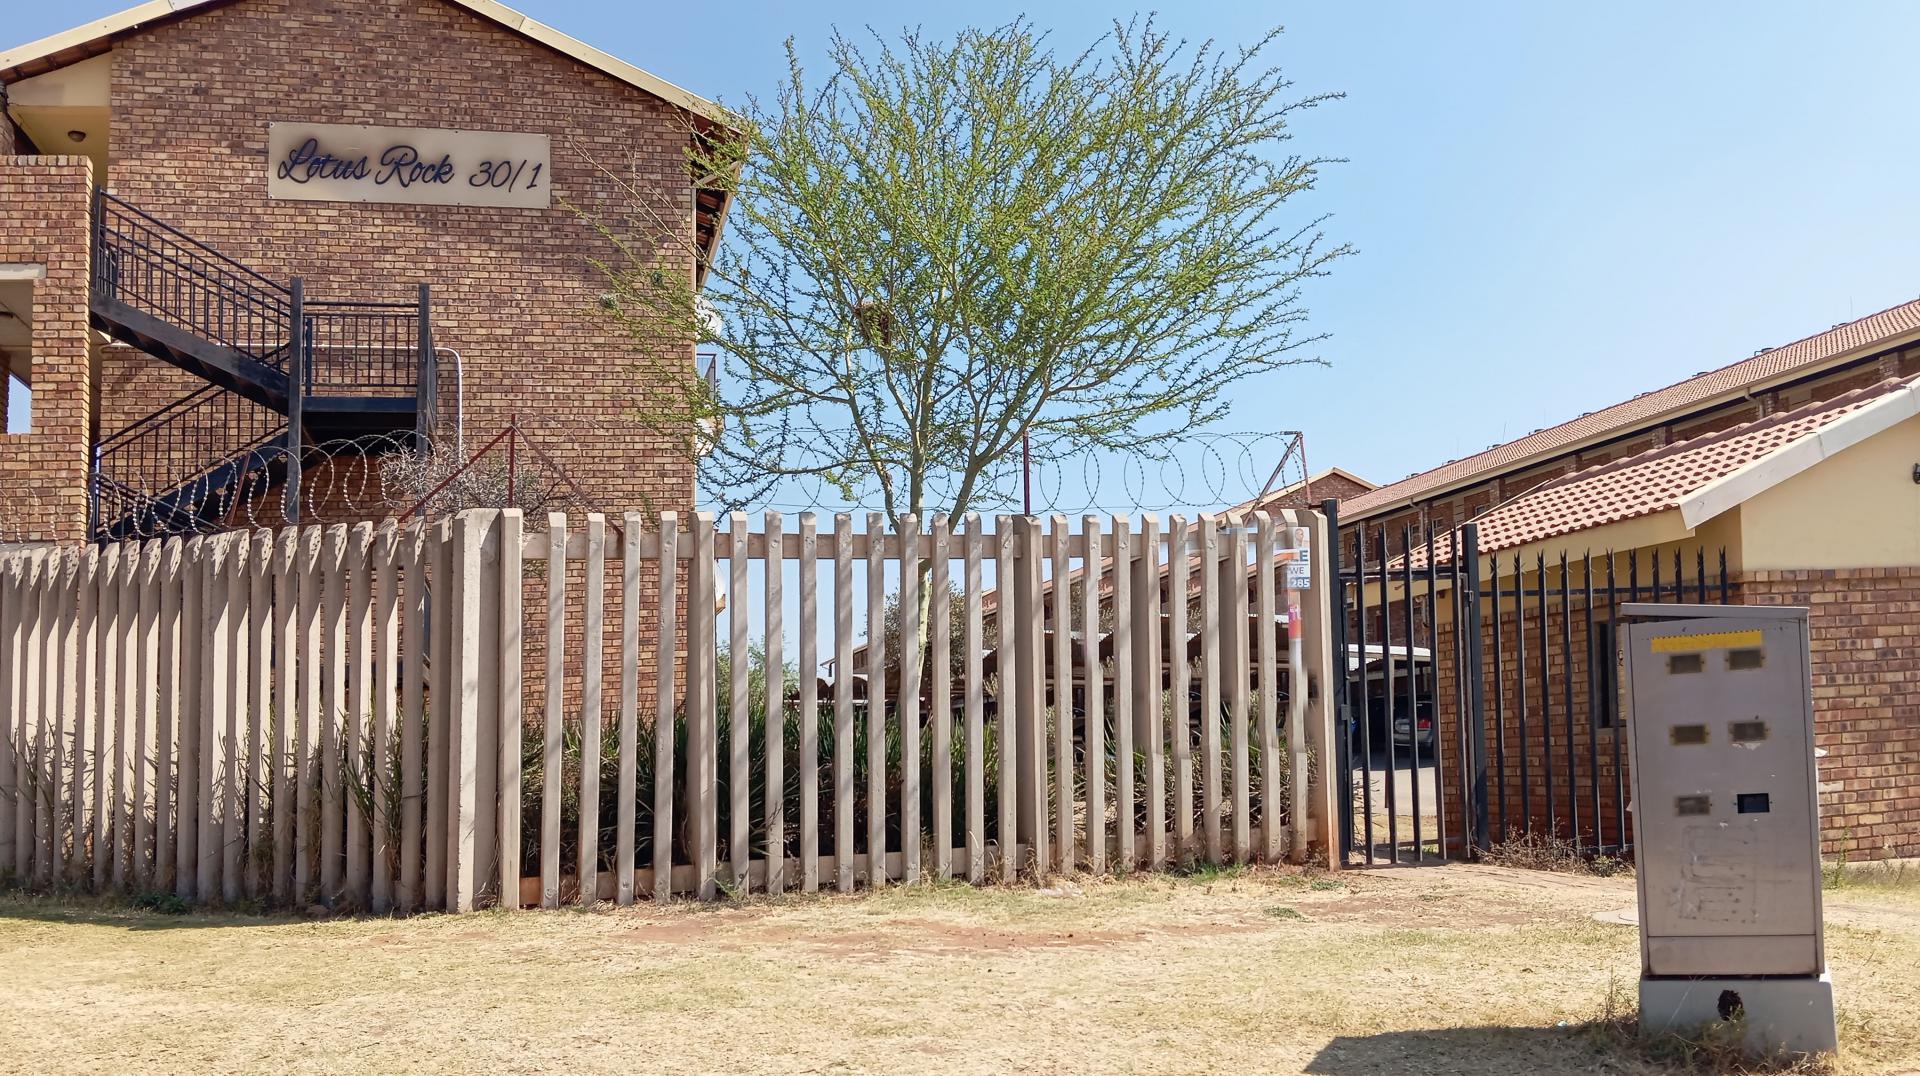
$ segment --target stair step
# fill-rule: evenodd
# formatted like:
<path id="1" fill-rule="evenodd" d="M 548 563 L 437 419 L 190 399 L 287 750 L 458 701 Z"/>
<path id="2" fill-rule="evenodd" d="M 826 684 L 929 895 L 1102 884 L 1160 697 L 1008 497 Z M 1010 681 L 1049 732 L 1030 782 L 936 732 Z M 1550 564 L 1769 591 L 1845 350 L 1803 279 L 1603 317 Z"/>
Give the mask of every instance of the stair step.
<path id="1" fill-rule="evenodd" d="M 123 302 L 97 296 L 90 302 L 94 323 L 112 336 L 283 415 L 287 413 L 288 383 L 286 374 L 252 359 L 235 350 L 204 339 Z"/>

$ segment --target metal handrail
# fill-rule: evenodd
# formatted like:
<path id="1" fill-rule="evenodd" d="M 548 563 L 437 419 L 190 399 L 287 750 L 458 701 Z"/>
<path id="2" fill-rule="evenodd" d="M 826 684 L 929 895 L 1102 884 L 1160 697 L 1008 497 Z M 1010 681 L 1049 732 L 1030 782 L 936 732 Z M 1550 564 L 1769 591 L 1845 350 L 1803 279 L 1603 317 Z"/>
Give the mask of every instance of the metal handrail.
<path id="1" fill-rule="evenodd" d="M 218 385 L 208 384 L 188 395 L 175 400 L 157 410 L 139 418 L 121 429 L 109 435 L 96 444 L 96 452 L 111 453 L 119 446 L 131 441 L 166 420 L 170 415 L 188 410 L 200 404 L 205 398 L 222 391 Z"/>
<path id="2" fill-rule="evenodd" d="M 284 296 L 289 294 L 288 288 L 211 246 L 150 215 L 104 190 L 95 190 L 96 197 L 102 206 L 111 205 L 150 227 L 163 232 L 175 239 L 182 245 L 196 250 Z"/>
<path id="3" fill-rule="evenodd" d="M 95 295 L 120 302 L 270 366 L 290 335 L 292 315 L 291 291 L 205 244 L 103 192 L 96 192 L 93 227 L 93 279 Z"/>
<path id="4" fill-rule="evenodd" d="M 414 395 L 423 372 L 419 369 L 420 316 L 417 304 L 330 301 L 305 303 L 305 329 L 303 339 L 309 361 L 305 365 L 304 390 L 310 395 L 349 392 L 382 395 Z"/>
<path id="5" fill-rule="evenodd" d="M 224 487 L 215 485 L 212 479 L 239 464 L 244 476 L 266 462 L 269 453 L 283 437 L 284 427 L 274 426 L 249 438 L 240 445 L 190 467 L 186 478 L 149 481 L 110 470 L 105 453 L 98 457 L 91 477 L 94 500 L 93 532 L 96 537 L 111 536 L 131 525 L 141 533 L 178 533 L 182 520 L 190 527 L 211 502 L 210 497 Z M 142 529 L 141 517 L 148 517 L 153 526 Z M 162 525 L 163 514 L 174 522 Z"/>
<path id="6" fill-rule="evenodd" d="M 218 465 L 236 453 L 250 450 L 270 441 L 284 425 L 273 413 L 215 386 L 208 386 L 108 436 L 95 447 L 96 469 L 113 471 L 117 480 L 136 486 L 158 487 L 171 481 L 180 469 L 166 465 L 167 461 L 184 459 L 190 474 Z M 130 470 L 140 472 L 140 478 L 131 480 Z"/>
<path id="7" fill-rule="evenodd" d="M 417 301 L 307 300 L 299 279 L 284 285 L 102 190 L 95 192 L 92 216 L 92 293 L 111 324 L 116 324 L 115 303 L 286 376 L 286 405 L 257 410 L 218 385 L 209 384 L 138 419 L 94 444 L 93 512 L 96 535 L 123 529 L 143 510 L 134 501 L 153 489 L 169 499 L 286 434 L 287 485 L 297 504 L 304 401 L 317 396 L 416 400 L 416 431 L 423 437 L 430 431 L 436 379 L 426 285 L 419 286 Z M 161 333 L 135 326 L 136 339 Z M 278 410 L 287 416 L 284 425 L 271 417 Z"/>
<path id="8" fill-rule="evenodd" d="M 309 300 L 304 305 L 310 311 L 316 308 L 386 309 L 414 311 L 417 305 L 412 302 L 372 301 L 346 300 Z"/>

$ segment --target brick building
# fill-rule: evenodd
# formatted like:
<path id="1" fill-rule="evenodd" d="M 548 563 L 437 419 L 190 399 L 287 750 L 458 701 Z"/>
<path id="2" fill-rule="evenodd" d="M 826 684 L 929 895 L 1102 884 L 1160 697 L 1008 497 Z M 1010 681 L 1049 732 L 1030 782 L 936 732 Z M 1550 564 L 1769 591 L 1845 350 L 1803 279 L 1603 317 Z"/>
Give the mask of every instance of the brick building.
<path id="1" fill-rule="evenodd" d="M 144 505 L 146 534 L 185 524 L 187 486 L 201 492 L 249 471 L 282 489 L 288 456 L 264 453 L 298 429 L 305 512 L 383 514 L 365 489 L 343 507 L 330 476 L 361 448 L 386 449 L 424 435 L 442 452 L 479 447 L 516 417 L 599 511 L 691 509 L 695 468 L 681 448 L 633 420 L 634 401 L 694 369 L 692 339 L 637 341 L 596 313 L 606 288 L 594 259 L 617 260 L 615 247 L 580 216 L 649 221 L 628 238 L 670 270 L 697 276 L 720 231 L 725 204 L 689 174 L 689 141 L 729 121 L 721 108 L 489 0 L 152 0 L 128 11 L 0 55 L 0 357 L 9 394 L 31 393 L 26 425 L 0 437 L 0 540 L 67 540 L 134 533 L 123 522 Z M 290 315 L 298 277 L 303 317 Z"/>
<path id="2" fill-rule="evenodd" d="M 1635 577 L 1643 601 L 1665 566 L 1663 599 L 1808 606 L 1825 852 L 1858 856 L 1911 856 L 1920 850 L 1920 615 L 1920 302 L 1904 304 L 1343 501 L 1349 567 L 1357 534 L 1364 527 L 1371 555 L 1384 534 L 1394 566 L 1412 565 L 1416 586 L 1387 591 L 1403 610 L 1411 599 L 1415 644 L 1432 647 L 1443 789 L 1461 789 L 1452 576 L 1442 571 L 1430 605 L 1418 581 L 1427 561 L 1423 542 L 1403 561 L 1403 534 L 1438 533 L 1435 560 L 1450 568 L 1447 535 L 1469 520 L 1477 532 L 1487 742 L 1503 744 L 1489 759 L 1489 796 L 1506 804 L 1509 830 L 1524 822 L 1604 847 L 1630 842 L 1630 816 L 1621 803 L 1619 687 L 1609 674 L 1614 602 L 1584 598 L 1588 567 L 1599 581 Z M 1462 833 L 1456 795 L 1442 809 L 1448 835 Z M 1521 738 L 1521 712 L 1532 718 L 1533 732 Z"/>

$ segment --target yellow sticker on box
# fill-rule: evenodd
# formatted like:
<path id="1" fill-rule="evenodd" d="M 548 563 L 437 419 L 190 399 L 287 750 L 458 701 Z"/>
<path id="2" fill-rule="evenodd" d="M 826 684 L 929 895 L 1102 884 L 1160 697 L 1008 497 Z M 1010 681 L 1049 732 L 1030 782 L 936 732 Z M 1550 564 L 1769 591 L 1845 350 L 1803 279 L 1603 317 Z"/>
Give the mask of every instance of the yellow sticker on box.
<path id="1" fill-rule="evenodd" d="M 1656 653 L 1679 653 L 1742 647 L 1757 647 L 1763 644 L 1763 633 L 1759 630 L 1740 631 L 1664 636 L 1651 639 L 1651 650 Z"/>

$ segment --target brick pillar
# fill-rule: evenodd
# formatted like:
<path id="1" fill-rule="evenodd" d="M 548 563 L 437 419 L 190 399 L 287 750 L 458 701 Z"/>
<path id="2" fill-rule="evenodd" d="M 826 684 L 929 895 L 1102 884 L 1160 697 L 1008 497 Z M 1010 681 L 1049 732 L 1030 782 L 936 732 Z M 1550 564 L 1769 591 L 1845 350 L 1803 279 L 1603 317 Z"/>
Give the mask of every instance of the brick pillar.
<path id="1" fill-rule="evenodd" d="M 84 536 L 92 401 L 88 308 L 89 222 L 92 163 L 82 156 L 0 158 L 0 262 L 37 267 L 34 289 L 32 432 L 0 436 L 0 532 L 8 540 L 80 541 Z"/>

